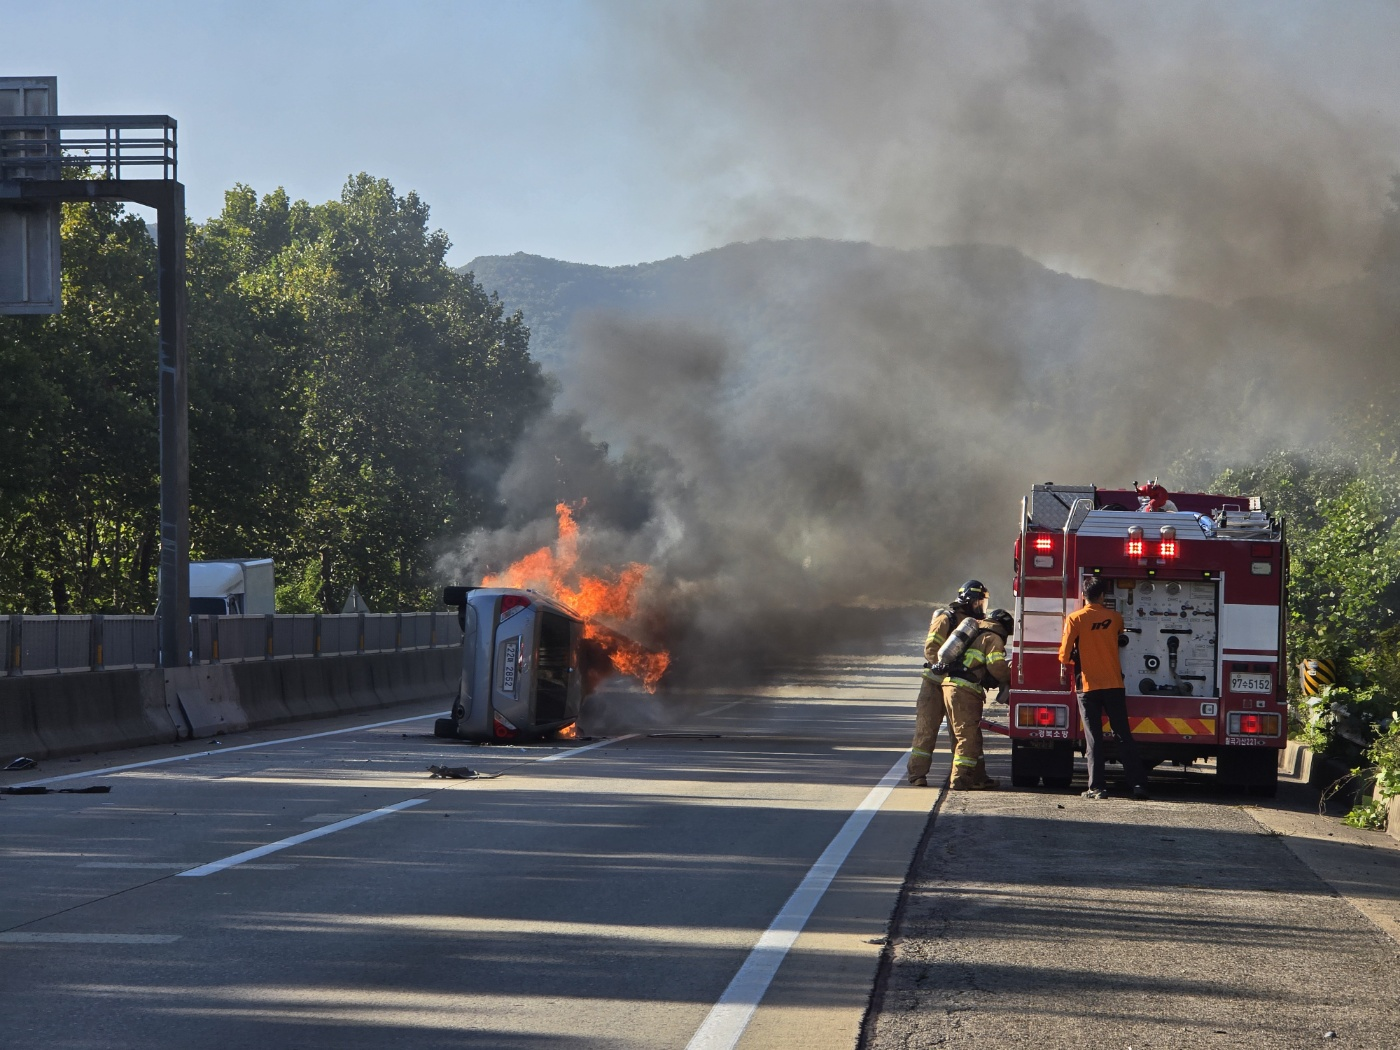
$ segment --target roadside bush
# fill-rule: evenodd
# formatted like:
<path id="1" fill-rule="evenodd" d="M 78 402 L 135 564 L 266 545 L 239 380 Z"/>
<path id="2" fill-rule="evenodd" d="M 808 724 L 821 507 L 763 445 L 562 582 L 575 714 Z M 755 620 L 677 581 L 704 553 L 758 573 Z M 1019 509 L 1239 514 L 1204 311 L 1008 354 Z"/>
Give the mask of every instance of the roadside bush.
<path id="1" fill-rule="evenodd" d="M 1365 759 L 1372 764 L 1369 769 L 1354 769 L 1352 774 L 1371 778 L 1376 786 L 1375 799 L 1358 803 L 1343 819 L 1350 826 L 1374 830 L 1385 830 L 1390 800 L 1400 795 L 1400 712 L 1392 710 L 1385 726 L 1365 752 Z"/>

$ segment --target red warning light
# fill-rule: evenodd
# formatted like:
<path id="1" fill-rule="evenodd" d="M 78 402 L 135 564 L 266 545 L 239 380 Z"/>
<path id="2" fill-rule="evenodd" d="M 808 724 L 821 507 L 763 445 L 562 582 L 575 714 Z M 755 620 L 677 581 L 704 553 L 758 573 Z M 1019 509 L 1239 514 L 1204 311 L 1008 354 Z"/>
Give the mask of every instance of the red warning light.
<path id="1" fill-rule="evenodd" d="M 1241 732 L 1244 734 L 1257 734 L 1261 733 L 1261 718 L 1256 714 L 1244 714 L 1241 719 Z"/>
<path id="2" fill-rule="evenodd" d="M 1049 551 L 1053 549 L 1054 543 L 1053 537 L 1045 535 L 1035 537 L 1034 546 L 1036 551 Z"/>
<path id="3" fill-rule="evenodd" d="M 1144 553 L 1144 541 L 1141 539 L 1129 539 L 1126 544 L 1126 553 L 1128 557 L 1142 557 Z"/>
<path id="4" fill-rule="evenodd" d="M 1037 725 L 1042 727 L 1053 726 L 1056 720 L 1054 709 L 1044 706 L 1035 707 L 1035 720 Z"/>
<path id="5" fill-rule="evenodd" d="M 1160 543 L 1159 552 L 1159 556 L 1163 558 L 1175 558 L 1178 554 L 1178 542 L 1175 540 L 1164 540 Z"/>

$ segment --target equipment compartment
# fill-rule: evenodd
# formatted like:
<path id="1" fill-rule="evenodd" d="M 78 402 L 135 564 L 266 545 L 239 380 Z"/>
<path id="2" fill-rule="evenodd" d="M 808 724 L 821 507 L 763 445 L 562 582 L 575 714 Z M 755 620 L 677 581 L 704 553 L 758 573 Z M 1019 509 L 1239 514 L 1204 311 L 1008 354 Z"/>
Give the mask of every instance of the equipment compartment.
<path id="1" fill-rule="evenodd" d="M 1163 694 L 1214 698 L 1219 696 L 1217 645 L 1218 602 L 1216 581 L 1198 581 L 1118 579 L 1114 591 L 1127 634 L 1127 643 L 1120 653 L 1127 695 L 1136 696 Z"/>

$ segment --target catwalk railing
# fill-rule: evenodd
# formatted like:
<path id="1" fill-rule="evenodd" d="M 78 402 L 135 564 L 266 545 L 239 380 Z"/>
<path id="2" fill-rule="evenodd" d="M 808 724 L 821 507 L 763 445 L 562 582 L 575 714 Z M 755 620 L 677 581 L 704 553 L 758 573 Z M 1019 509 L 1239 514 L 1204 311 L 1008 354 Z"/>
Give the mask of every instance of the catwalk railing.
<path id="1" fill-rule="evenodd" d="M 455 611 L 396 613 L 191 616 L 191 662 L 198 664 L 327 656 L 460 646 L 462 635 Z M 6 675 L 110 670 L 159 666 L 157 622 L 155 616 L 95 615 L 90 616 L 12 615 L 0 618 L 0 638 Z"/>

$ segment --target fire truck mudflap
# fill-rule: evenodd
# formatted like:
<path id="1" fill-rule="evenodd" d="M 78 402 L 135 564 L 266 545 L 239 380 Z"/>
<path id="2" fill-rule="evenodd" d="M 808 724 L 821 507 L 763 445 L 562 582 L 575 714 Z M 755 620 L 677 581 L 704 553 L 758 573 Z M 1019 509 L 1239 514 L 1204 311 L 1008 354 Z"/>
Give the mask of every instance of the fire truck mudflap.
<path id="1" fill-rule="evenodd" d="M 1058 648 L 1065 616 L 1080 606 L 1081 579 L 1095 576 L 1109 581 L 1108 603 L 1124 616 L 1125 633 L 1120 642 L 1129 724 L 1144 762 L 1151 767 L 1213 758 L 1220 784 L 1270 795 L 1276 790 L 1278 750 L 1286 744 L 1287 714 L 1283 631 L 1286 602 L 1287 547 L 1282 523 L 1266 513 L 1258 498 L 1189 493 L 1172 494 L 1166 510 L 1139 509 L 1138 491 L 1037 484 L 1024 504 L 1014 553 L 1015 631 L 1012 642 L 1007 734 L 1012 740 L 1012 783 L 1017 786 L 1069 787 L 1083 735 L 1074 685 L 1058 663 Z M 1106 744 L 1113 761 L 1115 741 L 1105 722 Z"/>

